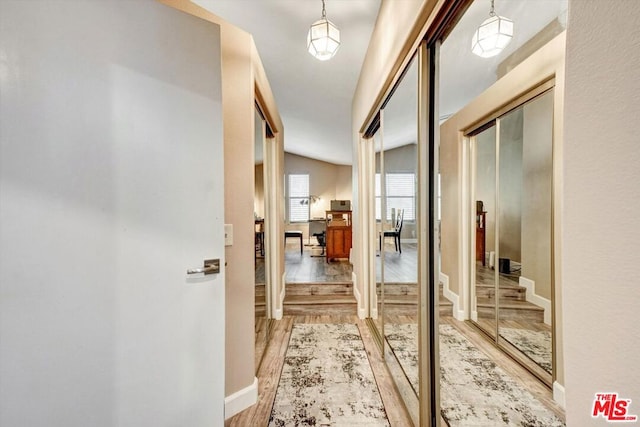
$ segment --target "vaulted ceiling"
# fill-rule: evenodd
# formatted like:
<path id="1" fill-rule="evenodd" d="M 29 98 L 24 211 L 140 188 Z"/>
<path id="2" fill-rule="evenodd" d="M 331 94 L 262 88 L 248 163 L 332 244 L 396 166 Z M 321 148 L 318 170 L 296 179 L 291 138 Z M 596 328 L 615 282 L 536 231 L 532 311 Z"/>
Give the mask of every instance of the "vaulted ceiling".
<path id="1" fill-rule="evenodd" d="M 351 105 L 361 68 L 380 5 L 380 0 L 326 0 L 327 18 L 336 24 L 341 32 L 342 45 L 336 56 L 328 61 L 320 61 L 309 55 L 306 49 L 306 37 L 310 24 L 321 17 L 322 0 L 191 0 L 226 20 L 252 34 L 259 52 L 285 126 L 285 151 L 338 164 L 352 164 Z M 486 59 L 477 57 L 471 53 L 471 37 L 475 28 L 488 16 L 490 0 L 476 0 L 443 45 L 441 63 L 440 113 L 444 116 L 455 112 L 495 81 L 497 65 L 553 20 L 566 13 L 566 0 L 496 0 L 496 11 L 515 22 L 515 35 L 511 44 L 498 57 Z M 411 143 L 399 137 L 385 146 Z M 407 126 L 416 125 L 414 117 L 407 119 Z M 410 90 L 405 92 L 407 97 L 416 97 Z"/>
<path id="2" fill-rule="evenodd" d="M 306 39 L 309 26 L 321 17 L 322 5 L 321 0 L 196 0 L 195 2 L 233 24 L 252 34 L 274 94 L 285 128 L 285 151 L 338 164 L 350 164 L 352 155 L 351 128 L 351 103 L 381 0 L 326 0 L 327 17 L 340 29 L 342 42 L 339 50 L 335 57 L 327 61 L 318 61 L 307 52 Z"/>

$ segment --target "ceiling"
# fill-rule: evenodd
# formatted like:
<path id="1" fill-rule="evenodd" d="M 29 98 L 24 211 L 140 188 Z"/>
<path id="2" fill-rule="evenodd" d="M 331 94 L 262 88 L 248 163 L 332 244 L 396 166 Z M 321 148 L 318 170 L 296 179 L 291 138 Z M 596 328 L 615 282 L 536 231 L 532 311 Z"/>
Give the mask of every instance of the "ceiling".
<path id="1" fill-rule="evenodd" d="M 337 164 L 351 164 L 352 158 L 351 123 L 351 104 L 364 58 L 379 8 L 380 0 L 326 0 L 327 18 L 341 30 L 341 46 L 335 57 L 327 61 L 318 61 L 307 52 L 306 39 L 309 26 L 315 21 L 321 18 L 322 4 L 320 0 L 192 0 L 220 17 L 252 34 L 277 103 L 285 130 L 285 151 Z"/>
<path id="2" fill-rule="evenodd" d="M 497 80 L 496 72 L 498 65 L 554 20 L 559 18 L 566 27 L 567 0 L 495 0 L 495 10 L 498 15 L 507 17 L 514 22 L 514 35 L 510 44 L 497 56 L 490 58 L 482 58 L 471 53 L 471 40 L 474 30 L 488 17 L 490 2 L 477 0 L 472 3 L 458 23 L 441 46 L 440 59 L 440 94 L 439 113 L 440 117 L 447 117 L 458 111 Z"/>
<path id="3" fill-rule="evenodd" d="M 341 31 L 342 44 L 336 56 L 328 61 L 319 61 L 306 52 L 306 37 L 309 25 L 321 17 L 321 0 L 191 0 L 226 20 L 252 34 L 259 52 L 285 127 L 285 151 L 337 164 L 352 164 L 351 105 L 363 61 L 380 5 L 380 0 L 326 0 L 327 18 L 336 24 Z M 481 58 L 471 54 L 471 38 L 474 30 L 488 16 L 490 0 L 476 0 L 469 8 L 442 46 L 440 69 L 440 116 L 445 117 L 457 111 L 496 81 L 497 65 L 558 16 L 566 18 L 567 0 L 495 0 L 496 13 L 514 20 L 515 36 L 509 46 L 499 55 L 493 58 Z M 415 142 L 417 72 L 411 71 L 394 94 L 393 104 L 397 105 L 393 115 L 393 123 L 385 133 L 385 149 Z"/>

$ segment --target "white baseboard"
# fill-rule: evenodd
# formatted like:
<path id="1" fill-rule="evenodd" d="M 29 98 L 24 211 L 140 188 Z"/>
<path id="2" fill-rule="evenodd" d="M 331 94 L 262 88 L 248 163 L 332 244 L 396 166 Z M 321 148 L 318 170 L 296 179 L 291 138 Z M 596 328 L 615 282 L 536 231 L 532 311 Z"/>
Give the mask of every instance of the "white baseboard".
<path id="1" fill-rule="evenodd" d="M 461 321 L 465 321 L 465 314 L 464 309 L 461 309 L 462 304 L 461 303 L 459 295 L 450 290 L 449 285 L 449 276 L 441 272 L 440 273 L 439 278 L 443 285 L 443 293 L 446 298 L 453 303 L 453 308 L 452 310 L 454 318 Z"/>
<path id="2" fill-rule="evenodd" d="M 279 297 L 279 303 L 275 310 L 273 310 L 273 315 L 275 320 L 280 320 L 283 318 L 284 300 L 286 293 L 286 283 L 285 285 L 286 272 L 285 272 L 282 277 L 282 288 Z"/>
<path id="3" fill-rule="evenodd" d="M 478 314 L 476 310 L 472 310 L 471 313 L 470 317 L 474 322 L 478 322 Z"/>
<path id="4" fill-rule="evenodd" d="M 230 418 L 247 408 L 255 404 L 258 400 L 258 380 L 255 376 L 253 383 L 249 386 L 236 392 L 225 398 L 225 420 Z"/>
<path id="5" fill-rule="evenodd" d="M 553 398 L 556 403 L 562 407 L 562 409 L 566 409 L 565 390 L 564 386 L 555 381 L 553 384 Z"/>
<path id="6" fill-rule="evenodd" d="M 353 294 L 357 302 L 357 314 L 359 319 L 366 319 L 366 306 L 362 300 L 361 294 L 357 286 L 357 278 L 356 274 L 352 272 Z"/>
<path id="7" fill-rule="evenodd" d="M 544 323 L 550 325 L 551 325 L 552 314 L 551 305 L 551 301 L 535 293 L 535 282 L 532 280 L 522 276 L 520 276 L 519 281 L 519 285 L 525 287 L 527 291 L 526 294 L 526 301 L 530 302 L 544 309 Z"/>

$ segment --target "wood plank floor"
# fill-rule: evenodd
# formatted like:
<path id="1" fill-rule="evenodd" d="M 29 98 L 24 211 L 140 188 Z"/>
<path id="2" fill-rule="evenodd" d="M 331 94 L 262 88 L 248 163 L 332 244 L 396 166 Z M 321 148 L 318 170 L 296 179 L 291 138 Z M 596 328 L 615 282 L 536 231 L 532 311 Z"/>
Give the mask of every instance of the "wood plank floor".
<path id="1" fill-rule="evenodd" d="M 295 323 L 354 323 L 358 325 L 392 427 L 404 427 L 412 424 L 389 369 L 383 360 L 365 322 L 356 317 L 354 304 L 335 310 L 329 310 L 324 305 L 320 311 L 309 303 L 296 305 L 295 298 L 306 300 L 307 294 L 321 296 L 334 291 L 319 285 L 327 283 L 345 287 L 346 291 L 338 294 L 352 295 L 351 282 L 352 265 L 346 260 L 328 263 L 324 257 L 318 257 L 319 249 L 306 245 L 301 256 L 299 244 L 287 244 L 285 257 L 287 292 L 291 291 L 291 299 L 282 320 L 274 322 L 268 345 L 264 348 L 264 323 L 261 319 L 256 325 L 256 347 L 265 354 L 257 374 L 259 382 L 259 398 L 258 403 L 225 422 L 225 426 L 267 426 L 278 385 L 292 328 Z M 416 323 L 416 306 L 409 301 L 413 297 L 417 298 L 416 280 L 417 264 L 417 245 L 404 243 L 402 254 L 395 252 L 393 244 L 385 246 L 385 279 L 389 291 L 387 320 L 393 323 Z M 446 301 L 447 308 L 441 309 L 440 322 L 452 325 L 505 371 L 564 420 L 564 411 L 553 401 L 550 389 L 529 372 L 500 350 L 481 332 L 467 322 L 459 322 L 451 317 L 450 302 Z M 512 278 L 505 278 L 500 284 L 508 298 L 519 287 Z M 259 258 L 256 262 L 256 283 L 264 282 L 264 260 Z M 510 327 L 525 328 L 528 322 L 514 317 L 508 321 Z M 261 315 L 264 310 L 261 300 L 256 308 Z M 292 284 L 300 284 L 298 288 L 288 288 Z M 536 324 L 541 331 L 546 325 Z M 256 293 L 256 302 L 263 296 Z M 490 274 L 484 269 L 483 277 Z M 381 258 L 377 256 L 378 265 Z"/>
<path id="2" fill-rule="evenodd" d="M 524 388 L 540 400 L 543 404 L 557 415 L 563 420 L 565 420 L 565 414 L 561 407 L 553 400 L 552 391 L 525 368 L 503 352 L 498 347 L 488 340 L 484 334 L 476 328 L 469 322 L 461 322 L 449 316 L 440 316 L 440 324 L 450 324 L 469 340 L 476 347 L 487 355 L 501 368 Z"/>
<path id="3" fill-rule="evenodd" d="M 326 262 L 326 258 L 322 256 L 313 256 L 319 251 L 312 246 L 305 246 L 302 254 L 300 254 L 299 245 L 294 245 L 288 244 L 285 250 L 285 270 L 286 274 L 285 279 L 286 283 L 296 283 L 351 282 L 353 268 L 349 261 L 345 259 L 335 260 L 331 262 Z"/>
<path id="4" fill-rule="evenodd" d="M 413 425 L 389 370 L 384 362 L 365 322 L 352 315 L 335 315 L 331 316 L 285 316 L 282 320 L 274 322 L 271 339 L 257 375 L 259 383 L 259 396 L 258 403 L 224 422 L 226 427 L 234 426 L 243 427 L 250 426 L 267 427 L 277 389 L 292 328 L 295 323 L 354 323 L 359 327 L 372 369 L 392 427 L 407 427 Z M 553 401 L 550 389 L 543 384 L 529 372 L 486 340 L 482 333 L 466 322 L 460 322 L 449 316 L 440 316 L 440 323 L 452 325 L 521 385 L 535 396 L 546 406 L 564 420 L 564 411 Z M 404 321 L 416 320 L 403 317 Z"/>
<path id="5" fill-rule="evenodd" d="M 386 243 L 385 247 L 384 258 L 384 277 L 385 283 L 416 283 L 418 270 L 417 255 L 417 244 L 413 243 L 402 243 L 402 252 L 396 252 L 393 244 Z M 382 256 L 376 256 L 376 279 L 378 283 L 381 278 L 381 272 Z"/>
<path id="6" fill-rule="evenodd" d="M 327 263 L 325 257 L 317 256 L 319 248 L 312 246 L 305 246 L 302 255 L 299 250 L 299 244 L 288 243 L 285 249 L 285 269 L 286 273 L 285 282 L 293 283 L 351 282 L 352 265 L 345 258 Z M 417 279 L 417 245 L 413 243 L 402 243 L 402 253 L 395 251 L 393 244 L 386 243 L 384 260 L 385 270 L 385 281 L 396 283 L 415 283 Z M 256 283 L 264 280 L 264 263 L 262 259 L 256 259 Z M 381 258 L 379 255 L 376 259 L 378 266 L 378 281 L 380 278 L 380 270 Z"/>
<path id="7" fill-rule="evenodd" d="M 411 421 L 400 398 L 391 376 L 380 354 L 365 322 L 359 319 L 354 315 L 345 315 L 343 316 L 286 316 L 281 320 L 275 322 L 271 340 L 268 346 L 258 374 L 258 402 L 225 422 L 225 427 L 262 427 L 268 425 L 271 412 L 284 362 L 284 358 L 293 326 L 297 323 L 353 323 L 357 325 L 360 331 L 366 350 L 387 414 L 391 427 L 401 427 L 412 426 Z"/>

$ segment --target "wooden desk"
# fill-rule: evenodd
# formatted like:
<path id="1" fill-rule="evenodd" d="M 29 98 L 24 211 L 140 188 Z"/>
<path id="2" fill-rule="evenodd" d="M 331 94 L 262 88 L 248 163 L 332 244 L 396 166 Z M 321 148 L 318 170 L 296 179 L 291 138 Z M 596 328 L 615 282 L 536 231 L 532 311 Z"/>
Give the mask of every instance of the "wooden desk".
<path id="1" fill-rule="evenodd" d="M 291 230 L 289 231 L 285 231 L 285 240 L 284 238 L 285 247 L 286 249 L 286 244 L 287 238 L 292 238 L 299 239 L 300 245 L 300 254 L 303 255 L 303 232 L 298 230 Z"/>
<path id="2" fill-rule="evenodd" d="M 326 256 L 327 262 L 339 258 L 349 258 L 352 245 L 352 211 L 326 211 Z"/>

